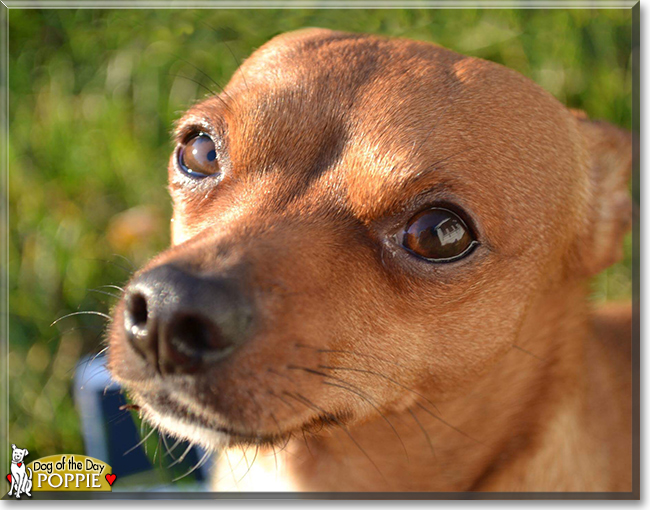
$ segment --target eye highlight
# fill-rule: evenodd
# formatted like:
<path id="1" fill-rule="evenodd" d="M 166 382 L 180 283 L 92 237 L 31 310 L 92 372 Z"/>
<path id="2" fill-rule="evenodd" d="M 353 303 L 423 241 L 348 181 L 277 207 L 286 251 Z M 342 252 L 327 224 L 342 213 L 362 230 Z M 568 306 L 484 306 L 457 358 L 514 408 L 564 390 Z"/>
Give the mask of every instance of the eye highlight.
<path id="1" fill-rule="evenodd" d="M 411 218 L 405 227 L 402 238 L 402 245 L 409 251 L 420 257 L 433 262 L 452 262 L 470 254 L 478 243 L 472 231 L 458 215 L 450 210 L 438 207 L 433 207 L 420 212 Z"/>
<path id="2" fill-rule="evenodd" d="M 201 178 L 221 173 L 218 160 L 217 147 L 211 137 L 203 133 L 198 133 L 181 146 L 178 152 L 178 162 L 182 171 L 191 176 Z"/>

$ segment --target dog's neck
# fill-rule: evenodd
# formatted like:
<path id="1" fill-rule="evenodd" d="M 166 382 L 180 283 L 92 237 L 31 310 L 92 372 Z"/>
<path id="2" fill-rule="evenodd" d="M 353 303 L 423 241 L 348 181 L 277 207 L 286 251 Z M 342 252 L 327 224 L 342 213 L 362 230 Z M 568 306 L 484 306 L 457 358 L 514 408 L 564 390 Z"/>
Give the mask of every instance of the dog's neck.
<path id="1" fill-rule="evenodd" d="M 554 471 L 557 478 L 577 461 L 562 453 L 561 445 L 570 435 L 581 444 L 578 431 L 586 429 L 575 426 L 581 421 L 576 400 L 581 398 L 582 384 L 579 375 L 582 371 L 584 339 L 589 335 L 585 288 L 577 284 L 571 289 L 551 292 L 531 305 L 527 320 L 522 326 L 518 341 L 499 363 L 495 366 L 464 396 L 445 402 L 436 402 L 436 407 L 416 396 L 402 409 L 353 427 L 347 431 L 336 429 L 317 436 L 293 437 L 286 446 L 258 452 L 254 464 L 255 448 L 229 451 L 219 464 L 219 490 L 266 491 L 270 490 L 347 491 L 375 490 L 382 486 L 386 491 L 499 490 L 499 474 L 515 464 L 525 455 L 533 469 Z M 526 490 L 525 474 L 521 474 L 521 490 Z M 557 466 L 566 460 L 568 464 L 563 471 Z M 425 390 L 418 389 L 418 393 L 427 397 Z"/>

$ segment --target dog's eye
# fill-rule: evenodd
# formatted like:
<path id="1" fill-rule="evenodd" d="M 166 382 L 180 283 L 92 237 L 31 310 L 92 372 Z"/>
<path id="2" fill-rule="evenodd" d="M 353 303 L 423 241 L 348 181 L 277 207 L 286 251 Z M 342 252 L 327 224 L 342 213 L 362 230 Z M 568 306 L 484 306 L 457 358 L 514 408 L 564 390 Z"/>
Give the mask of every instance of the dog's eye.
<path id="1" fill-rule="evenodd" d="M 206 134 L 200 133 L 181 146 L 178 155 L 178 161 L 181 168 L 185 173 L 195 177 L 206 177 L 212 175 L 218 174 L 220 170 L 217 153 L 217 149 L 213 140 Z"/>
<path id="2" fill-rule="evenodd" d="M 448 209 L 440 208 L 431 208 L 420 212 L 410 219 L 405 228 L 402 239 L 403 246 L 411 252 L 421 257 L 434 262 L 451 262 L 469 254 L 478 243 L 470 229 L 458 215 Z"/>

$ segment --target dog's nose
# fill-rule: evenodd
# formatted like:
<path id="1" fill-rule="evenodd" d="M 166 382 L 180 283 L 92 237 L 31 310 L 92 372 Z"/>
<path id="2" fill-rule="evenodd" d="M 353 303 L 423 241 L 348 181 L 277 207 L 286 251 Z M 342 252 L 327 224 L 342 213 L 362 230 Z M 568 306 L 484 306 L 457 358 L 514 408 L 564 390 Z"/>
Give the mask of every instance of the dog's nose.
<path id="1" fill-rule="evenodd" d="M 226 357 L 240 344 L 246 340 L 251 328 L 252 311 L 249 301 L 244 297 L 236 284 L 232 280 L 195 275 L 172 265 L 160 265 L 144 273 L 131 282 L 126 292 L 124 315 L 125 334 L 136 350 L 162 374 L 179 373 L 195 373 L 210 363 L 218 361 Z"/>

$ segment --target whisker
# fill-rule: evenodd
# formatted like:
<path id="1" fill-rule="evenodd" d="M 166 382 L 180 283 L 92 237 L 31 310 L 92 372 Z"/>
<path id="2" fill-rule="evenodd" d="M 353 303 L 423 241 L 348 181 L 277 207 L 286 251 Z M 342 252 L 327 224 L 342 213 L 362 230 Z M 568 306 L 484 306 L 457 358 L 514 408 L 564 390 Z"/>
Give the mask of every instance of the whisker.
<path id="1" fill-rule="evenodd" d="M 78 370 L 82 366 L 84 366 L 84 371 L 81 378 L 82 380 L 85 375 L 86 367 L 93 362 L 95 358 L 104 353 L 110 346 L 106 346 L 98 352 L 94 354 L 92 358 L 90 357 L 92 353 L 87 356 L 90 356 L 77 364 L 70 367 L 70 369 L 66 370 L 66 374 L 70 374 L 72 372 Z M 86 329 L 94 331 L 97 331 L 97 328 L 79 327 L 77 328 L 71 328 L 59 335 L 57 335 L 50 340 L 48 342 L 59 337 L 61 337 L 65 334 L 71 331 L 78 329 Z M 104 328 L 102 327 L 98 334 L 95 336 L 94 341 L 96 341 L 104 332 Z"/>
<path id="2" fill-rule="evenodd" d="M 206 77 L 215 85 L 221 90 L 223 91 L 223 87 L 215 80 L 212 77 L 197 66 L 191 62 L 177 55 L 173 54 L 171 54 L 173 57 L 189 65 L 196 70 Z"/>
<path id="3" fill-rule="evenodd" d="M 277 454 L 275 448 L 276 447 L 272 444 L 271 443 L 271 447 L 273 451 L 274 456 L 275 468 L 275 477 L 277 483 L 278 471 L 278 465 Z"/>
<path id="4" fill-rule="evenodd" d="M 237 483 L 241 482 L 248 474 L 252 468 L 257 458 L 259 450 L 259 445 L 256 445 L 256 448 L 253 460 L 247 470 L 244 474 L 238 481 Z"/>
<path id="5" fill-rule="evenodd" d="M 421 398 L 428 403 L 441 414 L 437 406 L 423 395 L 416 391 L 383 374 L 369 370 L 346 367 L 332 366 L 318 365 L 318 368 L 333 370 L 338 370 L 358 372 L 376 376 L 385 379 L 394 384 L 416 395 Z"/>
<path id="6" fill-rule="evenodd" d="M 125 420 L 127 418 L 129 418 L 129 413 L 123 412 L 122 412 L 110 417 L 107 421 L 107 423 L 111 425 L 118 424 Z"/>
<path id="7" fill-rule="evenodd" d="M 157 456 L 158 451 L 160 447 L 161 442 L 160 435 L 158 435 L 158 440 L 157 445 L 154 451 L 154 453 L 152 459 L 152 464 L 154 464 Z"/>
<path id="8" fill-rule="evenodd" d="M 236 479 L 234 471 L 230 460 L 228 454 L 227 450 L 224 450 L 223 454 L 224 453 L 226 457 L 227 462 L 230 468 L 231 473 L 230 473 L 235 483 L 236 488 L 240 491 L 239 485 L 239 481 Z"/>
<path id="9" fill-rule="evenodd" d="M 281 401 L 290 408 L 290 409 L 295 410 L 295 407 L 281 397 L 277 395 L 272 391 L 271 390 L 267 390 L 267 393 L 272 396 L 279 399 Z"/>
<path id="10" fill-rule="evenodd" d="M 76 327 L 71 327 L 64 330 L 59 333 L 48 339 L 46 343 L 51 343 L 51 342 L 60 338 L 65 335 L 74 331 L 85 330 L 99 333 L 95 337 L 95 341 L 103 334 L 105 330 L 104 326 L 74 326 Z M 70 371 L 75 369 L 75 367 L 71 367 Z"/>
<path id="11" fill-rule="evenodd" d="M 394 433 L 398 439 L 404 451 L 407 461 L 409 461 L 408 453 L 405 445 L 401 437 L 394 426 L 375 404 L 373 404 L 369 398 L 367 398 L 360 393 L 356 391 L 341 385 L 336 384 L 325 381 L 324 384 L 331 386 L 340 388 L 348 391 L 358 396 L 364 400 L 371 405 L 388 425 Z"/>
<path id="12" fill-rule="evenodd" d="M 50 328 L 62 320 L 73 316 L 80 315 L 95 315 L 100 316 L 104 318 L 111 323 L 112 319 L 109 315 L 96 311 L 80 311 L 76 312 L 70 313 L 59 318 L 50 324 Z"/>
<path id="13" fill-rule="evenodd" d="M 246 390 L 251 400 L 255 406 L 257 410 L 257 417 L 258 423 L 261 421 L 263 410 L 262 406 L 259 403 L 253 392 L 249 389 Z M 253 378 L 254 378 L 254 374 L 250 372 L 249 371 L 249 375 Z"/>
<path id="14" fill-rule="evenodd" d="M 318 375 L 324 378 L 335 380 L 356 391 L 359 396 L 365 399 L 378 410 L 378 409 L 372 401 L 372 398 L 359 387 L 342 378 L 334 376 L 305 367 L 289 365 L 285 368 L 290 369 L 298 369 L 314 375 Z M 326 381 L 324 384 L 328 384 Z M 407 456 L 408 459 L 408 453 Z"/>
<path id="15" fill-rule="evenodd" d="M 169 455 L 173 460 L 176 460 L 176 458 L 172 453 L 173 449 L 176 448 L 181 441 L 177 440 L 173 447 L 170 450 L 165 434 L 161 434 L 162 439 L 166 450 L 165 456 Z"/>
<path id="16" fill-rule="evenodd" d="M 206 77 L 223 93 L 225 94 L 225 91 L 221 85 L 209 75 L 205 72 L 192 63 L 187 60 L 180 57 L 172 54 L 176 58 L 181 61 L 189 65 Z M 216 92 L 212 92 L 215 97 L 219 99 L 227 110 L 232 111 L 230 107 Z"/>
<path id="17" fill-rule="evenodd" d="M 110 382 L 105 385 L 102 395 L 105 396 L 106 396 L 108 389 L 109 391 L 110 386 L 112 386 L 112 382 Z"/>
<path id="18" fill-rule="evenodd" d="M 213 96 L 219 97 L 217 92 L 211 89 L 202 83 L 189 77 L 183 75 L 175 74 L 168 73 L 168 76 L 172 77 L 181 78 L 188 80 L 204 88 L 205 89 Z"/>
<path id="19" fill-rule="evenodd" d="M 145 425 L 146 425 L 145 421 L 141 419 L 140 424 L 140 435 L 141 437 L 144 436 Z M 147 453 L 146 450 L 146 442 L 145 445 L 145 454 Z M 153 428 L 152 429 L 153 431 Z"/>
<path id="20" fill-rule="evenodd" d="M 301 430 L 305 445 L 309 453 L 311 458 L 314 459 L 314 458 L 313 454 L 309 445 L 306 437 L 306 433 L 304 429 Z"/>
<path id="21" fill-rule="evenodd" d="M 486 446 L 484 443 L 474 438 L 453 425 L 443 419 L 435 414 L 418 402 L 416 402 L 416 406 L 417 405 L 433 417 L 454 430 L 460 434 L 477 443 L 483 445 L 481 446 Z"/>
<path id="22" fill-rule="evenodd" d="M 446 157 L 440 159 L 435 162 L 429 166 L 425 172 L 429 170 L 435 170 L 439 165 L 448 161 L 456 157 L 457 156 L 464 154 L 465 154 L 473 149 L 469 148 L 465 148 L 465 149 L 456 152 Z"/>
<path id="23" fill-rule="evenodd" d="M 267 372 L 272 374 L 286 379 L 295 384 L 295 381 L 289 376 L 285 374 L 282 374 L 278 372 L 271 368 L 267 368 Z"/>
<path id="24" fill-rule="evenodd" d="M 86 384 L 93 380 L 97 377 L 101 375 L 103 375 L 104 374 L 100 371 L 101 372 L 97 372 L 89 377 L 88 379 L 82 382 L 80 386 L 80 390 L 82 390 L 84 389 Z"/>
<path id="25" fill-rule="evenodd" d="M 97 289 L 87 289 L 87 292 L 91 292 L 100 294 L 108 296 L 114 298 L 118 299 L 122 296 L 108 292 Z"/>
<path id="26" fill-rule="evenodd" d="M 105 264 L 109 264 L 119 269 L 120 269 L 130 275 L 134 272 L 130 269 L 123 266 L 119 264 L 114 261 L 98 258 L 88 258 L 84 260 L 88 260 L 96 262 L 101 262 Z"/>
<path id="27" fill-rule="evenodd" d="M 246 453 L 247 452 L 250 445 L 247 445 L 245 450 L 242 445 L 240 445 L 240 449 L 242 452 L 242 456 L 245 462 L 248 469 L 250 469 L 250 465 L 247 458 Z"/>
<path id="28" fill-rule="evenodd" d="M 237 70 L 239 71 L 242 76 L 242 80 L 243 80 L 247 91 L 251 90 L 249 89 L 245 75 L 242 69 L 241 68 L 241 63 L 234 53 L 231 48 L 226 41 L 223 41 L 223 43 L 226 47 L 234 59 L 237 66 Z"/>
<path id="29" fill-rule="evenodd" d="M 330 420 L 339 425 L 339 427 L 357 447 L 367 459 L 386 483 L 388 482 L 376 464 L 351 434 L 332 413 L 327 412 L 299 393 L 296 393 L 295 398 L 297 397 L 306 403 L 307 406 L 319 411 L 323 414 Z M 292 396 L 292 394 L 284 392 L 289 396 Z"/>
<path id="30" fill-rule="evenodd" d="M 285 442 L 282 446 L 278 451 L 279 452 L 280 452 L 284 451 L 287 447 L 292 437 L 293 437 L 291 433 L 289 433 Z M 279 438 L 281 438 L 284 434 L 280 426 L 278 421 L 273 413 L 270 413 L 270 415 L 273 420 L 276 424 L 280 433 Z M 287 451 L 287 453 L 291 453 L 289 452 Z"/>
<path id="31" fill-rule="evenodd" d="M 134 446 L 128 450 L 122 455 L 125 456 L 133 451 L 146 442 L 149 437 L 156 431 L 156 427 L 152 428 L 150 432 Z"/>
<path id="32" fill-rule="evenodd" d="M 164 469 L 163 464 L 163 458 L 164 456 L 161 447 L 161 453 L 158 458 L 158 461 L 159 469 Z M 163 437 L 163 435 L 161 432 L 158 436 L 158 446 L 160 449 L 161 445 L 161 441 Z"/>
<path id="33" fill-rule="evenodd" d="M 512 347 L 524 353 L 529 355 L 538 360 L 544 363 L 545 363 L 549 362 L 546 359 L 542 358 L 527 350 L 517 345 L 513 344 Z"/>
<path id="34" fill-rule="evenodd" d="M 181 455 L 180 457 L 170 464 L 169 463 L 168 468 L 170 468 L 177 464 L 182 463 L 183 461 L 189 453 L 192 448 L 193 448 L 194 444 L 190 443 L 186 449 Z"/>
<path id="35" fill-rule="evenodd" d="M 197 469 L 201 467 L 205 462 L 210 453 L 210 451 L 206 451 L 205 453 L 195 466 L 190 469 L 189 471 L 182 475 L 176 478 L 172 479 L 172 482 L 175 482 L 189 475 Z"/>
<path id="36" fill-rule="evenodd" d="M 291 365 L 287 365 L 286 368 L 290 370 L 300 370 L 314 375 L 318 375 L 323 377 L 326 378 L 330 378 L 338 380 L 341 380 L 335 377 L 316 370 L 306 367 Z"/>
<path id="37" fill-rule="evenodd" d="M 127 263 L 131 268 L 132 271 L 136 269 L 136 267 L 134 263 L 131 260 L 124 256 L 120 254 L 114 253 L 113 256 L 121 259 Z"/>
<path id="38" fill-rule="evenodd" d="M 342 378 L 338 377 L 305 367 L 290 365 L 286 367 L 288 369 L 301 370 L 314 375 L 318 375 L 324 378 L 331 379 L 340 382 L 349 387 L 352 388 L 361 393 L 360 397 L 372 400 L 372 398 L 359 387 Z"/>
<path id="39" fill-rule="evenodd" d="M 225 40 L 221 41 L 226 47 L 234 59 L 237 66 L 237 70 L 239 70 L 242 76 L 247 91 L 249 91 L 248 85 L 244 74 L 241 68 L 241 63 Z M 199 20 L 199 21 L 218 35 L 219 35 L 218 31 L 213 27 L 203 20 Z"/>
<path id="40" fill-rule="evenodd" d="M 84 380 L 85 374 L 88 368 L 90 368 L 97 357 L 98 357 L 109 349 L 109 346 L 107 346 L 102 349 L 96 354 L 95 354 L 89 362 L 84 364 L 84 368 L 82 372 L 81 379 Z M 89 381 L 86 381 L 86 383 L 83 383 L 84 385 Z"/>
<path id="41" fill-rule="evenodd" d="M 115 285 L 110 284 L 108 285 L 102 285 L 98 287 L 99 289 L 104 288 L 112 288 L 121 292 L 122 293 L 123 293 L 125 289 L 122 287 Z"/>
<path id="42" fill-rule="evenodd" d="M 425 436 L 426 439 L 429 446 L 434 457 L 436 457 L 435 450 L 432 443 L 431 439 L 428 433 L 415 414 L 410 408 L 407 408 L 407 410 L 413 418 Z"/>
<path id="43" fill-rule="evenodd" d="M 292 432 L 283 434 L 286 438 L 281 446 L 277 443 L 273 443 L 279 446 L 277 452 L 280 453 L 284 452 L 289 455 L 293 457 L 299 457 L 294 453 L 287 449 L 288 446 L 290 442 L 293 437 L 293 433 Z M 281 440 L 281 437 L 276 438 Z"/>
<path id="44" fill-rule="evenodd" d="M 239 459 L 239 461 L 235 464 L 234 469 L 225 448 L 222 452 L 225 456 L 229 466 L 231 473 L 225 475 L 218 480 L 217 484 L 229 476 L 231 475 L 236 485 L 239 489 L 239 482 L 245 477 L 243 477 L 238 480 L 235 477 L 235 469 L 242 463 L 243 457 Z M 246 472 L 244 476 L 248 473 Z"/>

